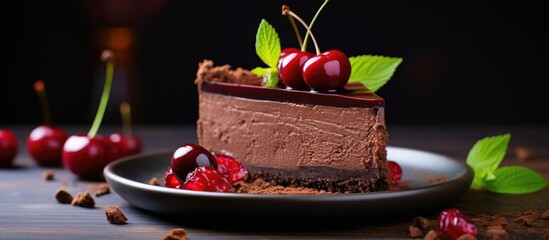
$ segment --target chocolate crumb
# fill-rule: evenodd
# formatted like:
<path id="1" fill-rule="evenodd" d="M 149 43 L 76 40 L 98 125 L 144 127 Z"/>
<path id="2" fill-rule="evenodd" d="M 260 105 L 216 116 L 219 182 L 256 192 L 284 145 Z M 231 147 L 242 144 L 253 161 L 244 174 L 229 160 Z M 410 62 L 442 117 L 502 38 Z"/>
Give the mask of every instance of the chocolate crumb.
<path id="1" fill-rule="evenodd" d="M 518 161 L 527 161 L 531 159 L 532 157 L 532 152 L 528 149 L 524 147 L 517 146 L 515 149 L 515 156 Z"/>
<path id="2" fill-rule="evenodd" d="M 424 240 L 435 240 L 439 239 L 439 235 L 437 231 L 435 230 L 431 230 L 425 235 Z"/>
<path id="3" fill-rule="evenodd" d="M 95 207 L 95 202 L 91 195 L 90 196 L 89 192 L 79 192 L 73 199 L 71 203 L 74 206 L 78 206 L 86 208 L 91 208 Z"/>
<path id="4" fill-rule="evenodd" d="M 44 179 L 44 180 L 49 181 L 54 180 L 55 176 L 55 172 L 52 170 L 48 170 L 44 171 L 42 175 Z"/>
<path id="5" fill-rule="evenodd" d="M 491 226 L 487 228 L 484 235 L 484 239 L 489 240 L 505 240 L 509 238 L 508 233 L 502 226 Z"/>
<path id="6" fill-rule="evenodd" d="M 542 232 L 541 235 L 543 238 L 549 238 L 549 228 L 545 228 Z"/>
<path id="7" fill-rule="evenodd" d="M 423 217 L 419 216 L 413 218 L 412 222 L 412 226 L 414 226 L 422 230 L 423 230 L 427 229 L 430 225 L 429 220 Z"/>
<path id="8" fill-rule="evenodd" d="M 549 210 L 547 210 L 541 215 L 541 219 L 544 220 L 549 220 Z"/>
<path id="9" fill-rule="evenodd" d="M 188 237 L 186 233 L 185 229 L 181 228 L 175 228 L 171 230 L 170 231 L 170 232 L 163 237 L 163 240 L 188 240 Z"/>
<path id="10" fill-rule="evenodd" d="M 478 239 L 474 236 L 470 234 L 464 234 L 462 235 L 455 240 L 476 240 Z"/>
<path id="11" fill-rule="evenodd" d="M 159 182 L 158 178 L 154 177 L 152 178 L 147 182 L 151 185 L 160 186 L 160 182 Z"/>
<path id="12" fill-rule="evenodd" d="M 61 203 L 65 204 L 69 204 L 72 202 L 73 198 L 73 197 L 70 193 L 63 189 L 58 189 L 55 193 L 54 195 L 58 202 Z"/>
<path id="13" fill-rule="evenodd" d="M 409 232 L 410 238 L 419 238 L 423 236 L 423 234 L 421 230 L 420 228 L 419 230 L 419 228 L 412 225 L 410 225 L 409 228 Z"/>
<path id="14" fill-rule="evenodd" d="M 295 195 L 314 194 L 336 194 L 338 193 L 333 193 L 322 190 L 318 190 L 310 188 L 300 187 L 287 187 L 276 185 L 276 183 L 270 182 L 266 182 L 261 179 L 257 179 L 250 183 L 242 181 L 235 183 L 233 187 L 235 188 L 230 191 L 237 193 L 263 194 L 291 194 Z"/>
<path id="15" fill-rule="evenodd" d="M 110 188 L 108 184 L 106 183 L 102 183 L 97 186 L 97 190 L 95 192 L 95 196 L 97 197 L 110 193 Z"/>
<path id="16" fill-rule="evenodd" d="M 105 211 L 107 221 L 113 224 L 126 224 L 128 219 L 127 218 L 123 213 L 120 207 L 116 206 L 109 206 Z"/>

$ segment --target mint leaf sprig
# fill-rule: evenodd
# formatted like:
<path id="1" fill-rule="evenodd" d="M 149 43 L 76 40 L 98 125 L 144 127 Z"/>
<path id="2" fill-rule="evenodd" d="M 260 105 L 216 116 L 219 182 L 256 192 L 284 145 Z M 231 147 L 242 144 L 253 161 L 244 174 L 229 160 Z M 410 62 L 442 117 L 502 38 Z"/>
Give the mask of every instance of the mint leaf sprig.
<path id="1" fill-rule="evenodd" d="M 549 181 L 534 171 L 525 167 L 519 166 L 510 166 L 498 167 L 506 154 L 511 135 L 508 133 L 506 134 L 486 137 L 477 141 L 469 152 L 465 163 L 470 166 L 474 172 L 474 178 L 470 188 L 478 190 L 485 188 L 489 191 L 497 193 L 508 194 L 524 194 L 539 191 L 548 185 Z"/>
<path id="2" fill-rule="evenodd" d="M 388 82 L 402 61 L 402 58 L 394 57 L 389 57 L 377 55 L 361 55 L 349 57 L 351 65 L 351 75 L 348 82 L 359 82 L 374 93 Z M 281 51 L 281 45 L 279 36 L 274 27 L 264 19 L 262 19 L 258 28 L 256 35 L 255 51 L 258 56 L 268 67 L 257 67 L 252 70 L 254 74 L 265 78 L 265 87 L 276 87 L 279 81 L 278 72 L 278 61 Z"/>

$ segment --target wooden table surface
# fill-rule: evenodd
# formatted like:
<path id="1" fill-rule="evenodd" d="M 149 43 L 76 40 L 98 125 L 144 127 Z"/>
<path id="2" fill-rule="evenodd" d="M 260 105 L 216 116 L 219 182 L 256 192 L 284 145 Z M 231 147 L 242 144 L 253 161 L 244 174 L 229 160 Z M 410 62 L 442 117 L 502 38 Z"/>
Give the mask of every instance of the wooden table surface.
<path id="1" fill-rule="evenodd" d="M 21 147 L 15 161 L 16 168 L 0 168 L 0 239 L 162 239 L 171 229 L 180 227 L 185 229 L 190 239 L 393 239 L 409 239 L 408 229 L 413 217 L 378 222 L 370 220 L 366 222 L 359 220 L 355 223 L 341 225 L 336 218 L 333 225 L 313 226 L 286 226 L 283 222 L 263 224 L 261 219 L 252 219 L 227 225 L 220 222 L 209 222 L 202 219 L 199 225 L 184 216 L 174 218 L 163 218 L 132 206 L 114 192 L 95 198 L 96 208 L 90 209 L 58 203 L 54 197 L 54 193 L 59 187 L 63 187 L 72 193 L 90 191 L 90 187 L 99 183 L 81 181 L 62 168 L 48 168 L 36 166 L 26 151 L 25 138 L 34 126 L 22 125 L 10 125 L 0 127 L 14 130 L 19 138 Z M 502 165 L 521 165 L 533 169 L 549 180 L 549 126 L 390 126 L 388 130 L 390 134 L 389 145 L 433 152 L 449 156 L 459 161 L 464 161 L 470 148 L 478 139 L 488 136 L 511 133 L 511 140 L 507 154 Z M 455 203 L 455 206 L 472 218 L 477 218 L 481 214 L 498 215 L 507 219 L 510 239 L 544 239 L 543 231 L 548 232 L 549 220 L 540 220 L 530 228 L 513 222 L 517 214 L 530 210 L 541 212 L 549 210 L 549 186 L 539 192 L 521 195 L 507 195 L 495 194 L 484 191 L 469 191 Z M 197 142 L 194 126 L 185 127 L 175 126 L 135 126 L 133 131 L 143 139 L 144 151 L 151 151 L 169 148 L 174 149 L 181 144 L 188 142 Z M 124 225 L 112 225 L 106 220 L 104 209 L 111 205 L 119 205 L 129 221 Z M 532 156 L 526 161 L 518 159 L 515 150 L 520 148 L 527 150 Z M 88 131 L 81 126 L 63 126 L 69 134 Z M 42 174 L 50 169 L 55 171 L 55 180 L 45 181 Z M 120 129 L 112 126 L 103 126 L 100 133 L 109 133 Z M 427 211 L 423 216 L 434 224 L 437 215 Z M 224 217 L 231 223 L 231 216 L 220 216 L 208 215 L 204 218 Z M 479 239 L 483 239 L 483 232 L 479 231 Z"/>

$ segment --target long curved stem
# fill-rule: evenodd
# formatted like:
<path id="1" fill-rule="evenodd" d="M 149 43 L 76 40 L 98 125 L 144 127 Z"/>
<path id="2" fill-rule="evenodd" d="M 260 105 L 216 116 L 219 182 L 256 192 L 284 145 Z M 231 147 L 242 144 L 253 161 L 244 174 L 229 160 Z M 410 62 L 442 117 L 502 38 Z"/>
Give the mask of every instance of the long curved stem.
<path id="1" fill-rule="evenodd" d="M 312 29 L 315 22 L 319 14 L 322 10 L 327 4 L 329 1 L 330 0 L 325 0 L 324 2 L 318 10 L 312 20 L 309 25 L 309 28 Z M 307 42 L 309 37 L 309 32 L 307 32 L 304 38 L 302 48 L 301 50 L 304 51 L 306 51 Z"/>
<path id="2" fill-rule="evenodd" d="M 292 16 L 288 15 L 288 19 L 296 35 L 300 48 L 303 48 L 303 41 L 301 37 L 300 32 Z M 283 5 L 282 8 L 282 12 L 284 16 L 284 11 L 290 8 L 286 5 Z"/>
<path id="3" fill-rule="evenodd" d="M 321 53 L 315 37 L 314 36 L 314 35 L 310 29 L 304 21 L 297 15 L 290 10 L 288 9 L 285 11 L 283 11 L 283 15 L 288 14 L 298 20 L 306 29 L 308 33 L 309 34 L 310 34 L 312 40 L 315 46 L 315 48 L 317 55 L 320 55 Z"/>
<path id="4" fill-rule="evenodd" d="M 101 97 L 100 103 L 94 120 L 89 132 L 88 133 L 88 137 L 92 138 L 96 135 L 98 131 L 104 115 L 108 101 L 113 79 L 114 67 L 113 55 L 111 51 L 107 50 L 104 50 L 101 56 L 101 60 L 106 61 L 106 74 L 104 86 Z"/>

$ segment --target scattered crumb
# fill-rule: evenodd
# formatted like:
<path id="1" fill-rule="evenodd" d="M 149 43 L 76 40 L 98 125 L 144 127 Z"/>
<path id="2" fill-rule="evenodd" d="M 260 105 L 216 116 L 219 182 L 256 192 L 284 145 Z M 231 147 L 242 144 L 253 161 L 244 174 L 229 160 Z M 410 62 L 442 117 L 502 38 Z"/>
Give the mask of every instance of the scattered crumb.
<path id="1" fill-rule="evenodd" d="M 410 238 L 419 238 L 423 236 L 422 230 L 417 227 L 412 225 L 410 225 L 409 228 L 409 232 Z"/>
<path id="2" fill-rule="evenodd" d="M 154 178 L 152 178 L 147 182 L 151 185 L 160 186 L 160 183 L 157 177 L 152 177 Z"/>
<path id="3" fill-rule="evenodd" d="M 445 176 L 438 176 L 440 177 L 428 178 L 427 181 L 429 183 L 442 183 L 447 182 L 447 177 Z"/>
<path id="4" fill-rule="evenodd" d="M 431 230 L 425 235 L 424 240 L 435 240 L 439 238 L 439 235 L 437 231 L 435 230 Z"/>
<path id="5" fill-rule="evenodd" d="M 531 159 L 532 157 L 532 152 L 528 149 L 524 147 L 518 146 L 515 149 L 515 156 L 518 161 L 527 161 Z"/>
<path id="6" fill-rule="evenodd" d="M 542 215 L 538 212 L 534 211 L 527 211 L 522 213 L 514 219 L 513 220 L 514 223 L 520 223 L 527 227 L 533 227 L 537 225 L 536 222 L 536 220 L 540 220 Z"/>
<path id="7" fill-rule="evenodd" d="M 484 239 L 489 240 L 502 240 L 507 239 L 509 238 L 508 233 L 502 226 L 492 226 L 488 227 L 484 234 Z"/>
<path id="8" fill-rule="evenodd" d="M 541 234 L 542 237 L 545 238 L 549 238 L 549 228 L 545 228 Z"/>
<path id="9" fill-rule="evenodd" d="M 123 213 L 120 207 L 116 206 L 109 206 L 105 211 L 107 221 L 113 224 L 126 224 L 128 219 L 127 218 Z"/>
<path id="10" fill-rule="evenodd" d="M 78 206 L 86 208 L 91 208 L 95 207 L 95 202 L 89 192 L 79 192 L 73 199 L 71 203 L 74 206 Z"/>
<path id="11" fill-rule="evenodd" d="M 44 179 L 44 180 L 49 181 L 54 180 L 55 176 L 55 172 L 52 170 L 48 170 L 44 171 L 42 175 Z"/>
<path id="12" fill-rule="evenodd" d="M 185 229 L 181 228 L 175 228 L 171 230 L 170 231 L 170 232 L 163 237 L 163 240 L 188 240 L 188 237 L 186 233 Z"/>
<path id="13" fill-rule="evenodd" d="M 412 226 L 416 227 L 422 230 L 423 230 L 427 229 L 430 225 L 430 224 L 429 220 L 423 217 L 419 216 L 412 218 Z"/>
<path id="14" fill-rule="evenodd" d="M 542 216 L 541 214 L 541 219 L 544 220 L 549 220 L 549 210 L 545 210 L 547 211 L 543 212 Z"/>
<path id="15" fill-rule="evenodd" d="M 65 204 L 69 204 L 73 201 L 73 197 L 70 193 L 63 189 L 58 189 L 55 193 L 54 195 L 58 202 L 61 203 Z"/>
<path id="16" fill-rule="evenodd" d="M 455 240 L 476 240 L 478 239 L 474 236 L 470 234 L 464 234 L 462 235 Z"/>
<path id="17" fill-rule="evenodd" d="M 318 190 L 309 188 L 299 187 L 285 187 L 281 186 L 273 185 L 261 179 L 257 179 L 251 183 L 243 182 L 239 182 L 234 184 L 233 191 L 237 193 L 265 194 L 291 194 L 295 195 L 314 194 L 333 194 L 322 190 Z"/>
<path id="18" fill-rule="evenodd" d="M 72 184 L 71 180 L 64 178 L 61 180 L 61 185 L 66 186 L 70 186 Z"/>
<path id="19" fill-rule="evenodd" d="M 95 196 L 97 197 L 110 193 L 110 188 L 108 184 L 106 183 L 101 183 L 97 185 L 97 188 L 95 192 Z"/>

